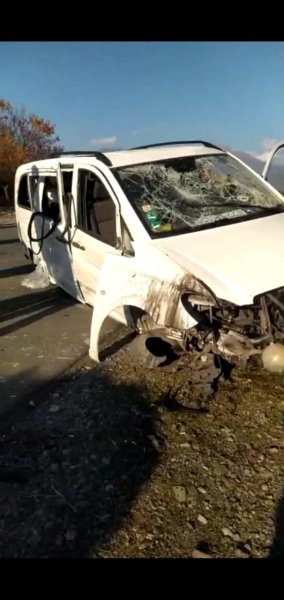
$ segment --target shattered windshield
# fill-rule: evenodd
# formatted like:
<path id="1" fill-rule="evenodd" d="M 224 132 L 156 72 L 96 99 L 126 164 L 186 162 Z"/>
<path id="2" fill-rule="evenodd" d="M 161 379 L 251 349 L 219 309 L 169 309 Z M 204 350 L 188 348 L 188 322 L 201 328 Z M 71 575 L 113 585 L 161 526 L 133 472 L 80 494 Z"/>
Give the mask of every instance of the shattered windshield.
<path id="1" fill-rule="evenodd" d="M 230 223 L 275 213 L 284 209 L 284 203 L 248 170 L 230 156 L 221 154 L 211 156 L 176 158 L 176 159 L 131 166 L 116 169 L 116 174 L 124 191 L 132 205 L 149 232 L 154 237 L 194 231 L 201 229 Z"/>

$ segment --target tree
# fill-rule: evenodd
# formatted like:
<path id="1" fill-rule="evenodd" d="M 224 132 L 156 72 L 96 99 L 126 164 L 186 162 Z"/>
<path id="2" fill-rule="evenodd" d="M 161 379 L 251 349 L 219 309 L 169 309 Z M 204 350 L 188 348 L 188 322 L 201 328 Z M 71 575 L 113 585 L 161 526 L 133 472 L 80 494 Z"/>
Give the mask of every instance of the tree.
<path id="1" fill-rule="evenodd" d="M 41 159 L 47 157 L 54 152 L 59 152 L 63 150 L 55 133 L 55 126 L 49 121 L 39 117 L 34 114 L 28 114 L 25 108 L 14 108 L 11 103 L 3 99 L 0 99 L 0 186 L 5 194 L 6 199 L 11 198 L 14 181 L 15 172 L 18 166 L 22 163 Z"/>

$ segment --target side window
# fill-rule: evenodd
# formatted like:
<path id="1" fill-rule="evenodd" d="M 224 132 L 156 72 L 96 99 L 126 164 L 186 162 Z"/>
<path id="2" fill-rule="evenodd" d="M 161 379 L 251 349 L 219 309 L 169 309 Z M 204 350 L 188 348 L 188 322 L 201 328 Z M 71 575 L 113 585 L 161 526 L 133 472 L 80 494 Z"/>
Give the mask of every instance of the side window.
<path id="1" fill-rule="evenodd" d="M 78 187 L 77 191 L 78 205 L 78 227 L 95 237 L 99 240 L 113 247 L 117 246 L 116 227 L 116 207 L 106 188 L 99 178 L 93 173 L 84 169 L 80 169 L 78 173 Z"/>
<path id="2" fill-rule="evenodd" d="M 36 211 L 36 202 L 35 198 L 36 192 L 38 188 L 39 182 L 39 176 L 29 175 L 29 188 L 30 192 L 31 204 Z"/>
<path id="3" fill-rule="evenodd" d="M 70 194 L 72 189 L 72 183 L 73 175 L 73 171 L 63 171 L 62 173 L 63 177 L 64 195 Z"/>
<path id="4" fill-rule="evenodd" d="M 18 190 L 18 197 L 17 199 L 18 205 L 24 208 L 31 210 L 31 203 L 29 194 L 28 183 L 28 176 L 27 174 L 22 176 L 20 182 Z"/>
<path id="5" fill-rule="evenodd" d="M 73 170 L 70 170 L 66 171 L 62 171 L 63 183 L 63 203 L 65 215 L 65 217 L 70 226 L 71 223 L 71 210 L 72 198 L 71 194 L 72 190 L 73 172 Z"/>
<path id="6" fill-rule="evenodd" d="M 59 223 L 61 220 L 59 200 L 59 194 L 57 178 L 56 176 L 49 176 L 45 177 L 43 193 L 42 200 L 42 211 L 44 215 Z"/>

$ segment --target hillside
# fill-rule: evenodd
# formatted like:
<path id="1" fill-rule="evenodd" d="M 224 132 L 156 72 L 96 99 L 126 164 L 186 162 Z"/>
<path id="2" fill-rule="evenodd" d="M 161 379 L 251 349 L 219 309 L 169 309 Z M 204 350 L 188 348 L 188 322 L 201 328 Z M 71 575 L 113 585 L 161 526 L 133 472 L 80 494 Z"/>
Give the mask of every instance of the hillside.
<path id="1" fill-rule="evenodd" d="M 284 164 L 278 163 L 277 164 L 275 160 L 273 164 L 269 174 L 269 182 L 273 185 L 280 191 L 284 194 Z M 265 163 L 259 159 L 248 153 L 243 151 L 232 151 L 233 155 L 234 154 L 244 162 L 258 173 L 261 174 L 263 170 Z"/>

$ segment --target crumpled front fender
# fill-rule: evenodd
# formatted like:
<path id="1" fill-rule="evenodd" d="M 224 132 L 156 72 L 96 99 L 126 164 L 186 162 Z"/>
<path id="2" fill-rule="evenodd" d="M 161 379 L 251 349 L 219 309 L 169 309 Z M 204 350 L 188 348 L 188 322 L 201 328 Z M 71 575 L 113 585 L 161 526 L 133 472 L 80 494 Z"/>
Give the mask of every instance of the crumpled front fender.
<path id="1" fill-rule="evenodd" d="M 133 306 L 139 308 L 149 314 L 157 326 L 175 328 L 183 331 L 195 326 L 197 322 L 187 312 L 180 301 L 180 297 L 183 291 L 200 291 L 201 287 L 197 280 L 188 274 L 180 274 L 172 281 L 162 281 L 157 278 L 138 273 L 133 269 L 125 270 L 114 268 L 115 264 L 111 259 L 106 261 L 103 268 L 94 306 L 91 325 L 89 354 L 92 359 L 99 362 L 99 341 L 100 333 L 104 320 L 117 308 L 122 306 L 126 307 Z"/>

